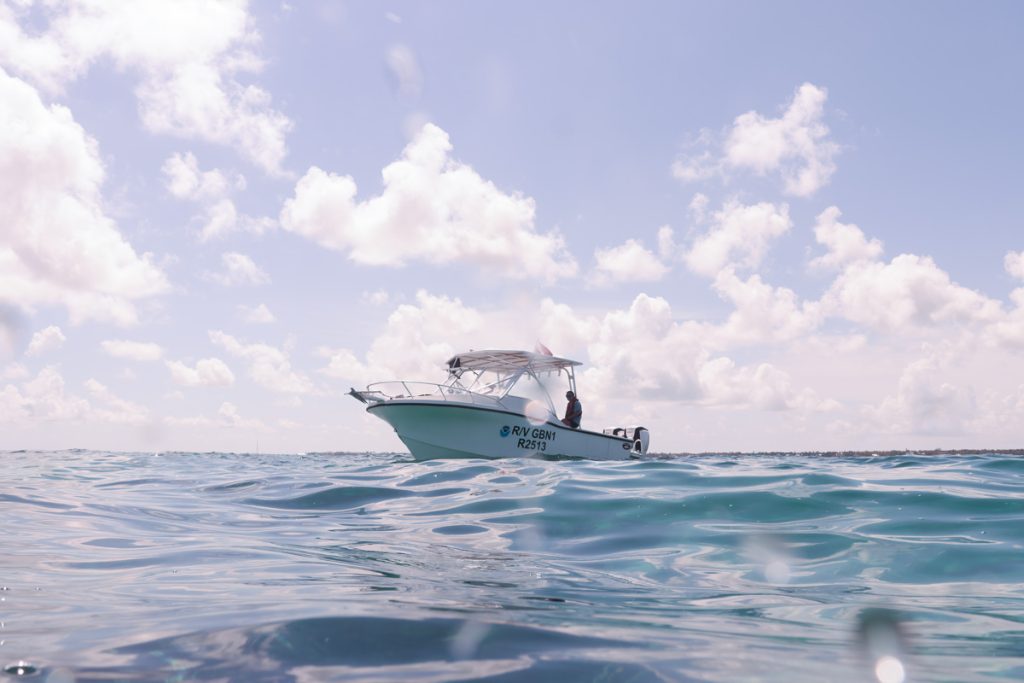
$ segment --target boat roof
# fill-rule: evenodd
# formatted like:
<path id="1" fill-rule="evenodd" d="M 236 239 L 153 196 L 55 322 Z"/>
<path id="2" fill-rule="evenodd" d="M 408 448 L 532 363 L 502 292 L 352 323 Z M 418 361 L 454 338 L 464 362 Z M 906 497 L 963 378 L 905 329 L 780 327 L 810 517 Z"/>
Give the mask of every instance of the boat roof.
<path id="1" fill-rule="evenodd" d="M 580 362 L 555 356 L 520 350 L 481 350 L 461 353 L 454 356 L 447 361 L 447 365 L 450 370 L 457 368 L 476 371 L 515 371 L 523 369 L 529 369 L 535 372 L 554 372 L 583 364 Z"/>

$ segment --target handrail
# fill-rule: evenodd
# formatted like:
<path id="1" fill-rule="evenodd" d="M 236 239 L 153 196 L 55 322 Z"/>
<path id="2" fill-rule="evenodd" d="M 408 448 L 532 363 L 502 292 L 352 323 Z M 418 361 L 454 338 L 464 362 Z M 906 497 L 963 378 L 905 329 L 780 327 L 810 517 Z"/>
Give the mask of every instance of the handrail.
<path id="1" fill-rule="evenodd" d="M 481 403 L 491 405 L 500 405 L 500 401 L 497 397 L 483 395 L 461 387 L 421 381 L 394 380 L 369 384 L 366 391 L 374 391 L 390 399 L 407 398 L 421 398 L 437 396 L 446 401 L 459 401 L 455 396 L 467 396 L 471 404 Z M 381 390 L 388 385 L 400 385 L 404 392 L 403 394 L 396 394 L 390 391 Z M 416 393 L 410 387 L 429 387 L 431 391 Z"/>

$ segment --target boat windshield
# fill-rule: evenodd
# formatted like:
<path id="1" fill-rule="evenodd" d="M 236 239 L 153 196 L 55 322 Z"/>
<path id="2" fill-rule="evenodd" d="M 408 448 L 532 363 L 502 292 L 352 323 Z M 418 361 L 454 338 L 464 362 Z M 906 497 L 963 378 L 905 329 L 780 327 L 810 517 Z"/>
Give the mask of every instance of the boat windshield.
<path id="1" fill-rule="evenodd" d="M 564 385 L 567 381 L 564 376 L 560 377 L 551 373 L 538 376 L 530 374 L 524 374 L 509 393 L 532 401 L 539 401 L 550 407 L 553 412 L 552 396 L 557 394 L 560 385 Z"/>
<path id="2" fill-rule="evenodd" d="M 573 387 L 572 369 L 548 372 L 536 373 L 529 370 L 522 369 L 515 372 L 478 371 L 470 370 L 455 370 L 451 373 L 449 385 L 475 393 L 500 399 L 509 395 L 540 401 L 554 409 L 551 398 L 552 392 L 558 393 L 563 386 Z"/>

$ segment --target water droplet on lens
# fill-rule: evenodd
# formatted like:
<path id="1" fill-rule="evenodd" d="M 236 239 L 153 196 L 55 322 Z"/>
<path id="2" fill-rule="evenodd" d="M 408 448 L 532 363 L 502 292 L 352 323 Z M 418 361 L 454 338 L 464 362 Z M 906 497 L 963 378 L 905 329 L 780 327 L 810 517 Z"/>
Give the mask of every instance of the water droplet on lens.
<path id="1" fill-rule="evenodd" d="M 471 658 L 475 655 L 479 645 L 487 635 L 491 628 L 488 624 L 470 619 L 465 621 L 452 640 L 451 652 L 454 657 L 461 660 Z"/>
<path id="2" fill-rule="evenodd" d="M 59 668 L 52 671 L 45 679 L 46 683 L 75 683 L 76 679 L 71 670 L 64 668 Z"/>
<path id="3" fill-rule="evenodd" d="M 780 560 L 774 560 L 767 563 L 764 573 L 767 581 L 774 584 L 788 584 L 791 577 L 791 572 L 788 564 Z"/>
<path id="4" fill-rule="evenodd" d="M 887 655 L 879 658 L 875 666 L 875 675 L 879 683 L 904 683 L 905 677 L 905 671 L 902 662 L 897 658 L 891 655 Z"/>
<path id="5" fill-rule="evenodd" d="M 20 661 L 7 665 L 4 669 L 5 673 L 15 676 L 26 676 L 36 674 L 37 668 L 33 665 L 24 661 Z"/>
<path id="6" fill-rule="evenodd" d="M 756 535 L 745 539 L 743 546 L 744 552 L 748 559 L 761 567 L 761 572 L 767 582 L 777 585 L 788 584 L 792 578 L 791 559 L 786 543 L 779 537 L 767 535 Z"/>
<path id="7" fill-rule="evenodd" d="M 526 406 L 525 411 L 525 416 L 532 425 L 537 426 L 546 423 L 549 415 L 549 411 L 546 405 L 539 401 L 534 400 L 529 402 Z"/>
<path id="8" fill-rule="evenodd" d="M 906 679 L 906 654 L 908 650 L 907 638 L 900 620 L 895 612 L 885 609 L 866 609 L 859 615 L 857 628 L 858 640 L 874 679 L 879 683 L 903 683 Z"/>

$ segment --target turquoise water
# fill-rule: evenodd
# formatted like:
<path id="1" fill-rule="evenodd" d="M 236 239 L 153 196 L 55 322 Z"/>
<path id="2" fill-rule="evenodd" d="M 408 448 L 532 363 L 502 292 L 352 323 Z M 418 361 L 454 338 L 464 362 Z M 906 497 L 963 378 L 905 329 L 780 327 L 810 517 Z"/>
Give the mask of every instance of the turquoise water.
<path id="1" fill-rule="evenodd" d="M 396 681 L 1007 681 L 1024 679 L 1024 459 L 997 455 L 859 457 L 763 456 L 699 456 L 612 463 L 531 460 L 410 462 L 398 455 L 118 454 L 74 451 L 0 453 L 0 663 L 11 680 L 68 681 Z"/>

